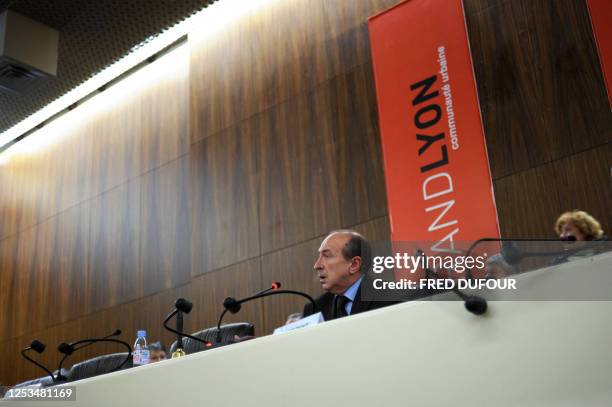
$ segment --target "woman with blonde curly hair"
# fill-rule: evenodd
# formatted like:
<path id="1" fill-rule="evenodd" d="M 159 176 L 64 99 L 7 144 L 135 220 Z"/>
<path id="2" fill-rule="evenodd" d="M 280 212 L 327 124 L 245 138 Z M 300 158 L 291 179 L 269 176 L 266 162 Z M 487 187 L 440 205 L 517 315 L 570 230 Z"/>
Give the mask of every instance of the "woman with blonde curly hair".
<path id="1" fill-rule="evenodd" d="M 555 230 L 562 240 L 570 240 L 583 241 L 598 240 L 603 237 L 603 231 L 599 222 L 587 212 L 579 210 L 574 210 L 563 213 L 557 220 L 555 224 Z"/>

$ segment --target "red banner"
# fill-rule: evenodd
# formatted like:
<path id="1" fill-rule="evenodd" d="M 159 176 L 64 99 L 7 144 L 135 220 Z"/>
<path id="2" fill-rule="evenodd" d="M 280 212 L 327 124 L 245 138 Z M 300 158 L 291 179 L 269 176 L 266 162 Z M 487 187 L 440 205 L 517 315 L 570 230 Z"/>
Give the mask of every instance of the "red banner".
<path id="1" fill-rule="evenodd" d="M 476 240 L 483 237 L 499 237 L 499 230 L 485 143 L 462 4 L 461 0 L 409 0 L 369 19 L 369 27 L 379 112 L 392 238 L 396 241 L 431 241 L 430 251 L 453 251 L 456 243 Z"/>
<path id="2" fill-rule="evenodd" d="M 588 8 L 599 55 L 602 70 L 608 94 L 609 102 L 612 109 L 612 91 L 611 87 L 612 75 L 612 2 L 609 0 L 587 0 Z"/>

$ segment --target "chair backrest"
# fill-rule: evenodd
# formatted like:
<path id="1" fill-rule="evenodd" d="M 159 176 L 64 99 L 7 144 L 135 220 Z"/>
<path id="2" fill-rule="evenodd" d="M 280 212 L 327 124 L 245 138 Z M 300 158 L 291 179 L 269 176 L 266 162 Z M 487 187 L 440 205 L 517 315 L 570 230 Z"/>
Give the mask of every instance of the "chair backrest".
<path id="1" fill-rule="evenodd" d="M 36 385 L 40 384 L 44 387 L 46 387 L 53 383 L 53 382 L 50 376 L 47 375 L 36 379 L 25 381 L 14 386 L 12 387 L 15 388 L 19 388 Z"/>
<path id="2" fill-rule="evenodd" d="M 83 361 L 73 365 L 68 375 L 68 379 L 70 382 L 108 373 L 115 369 L 125 360 L 127 353 L 119 353 L 104 355 Z M 132 367 L 132 357 L 128 361 L 121 369 L 122 370 Z"/>
<path id="3" fill-rule="evenodd" d="M 236 323 L 226 324 L 221 326 L 221 344 L 227 344 L 232 343 L 235 335 L 240 337 L 245 336 L 254 336 L 254 328 L 253 324 L 242 322 L 240 323 Z M 205 345 L 190 338 L 183 338 L 184 353 L 189 354 L 207 350 L 209 349 Z M 212 327 L 190 334 L 205 341 L 216 343 L 217 327 Z M 176 341 L 172 343 L 169 352 L 170 356 L 176 349 L 177 342 Z"/>
<path id="4" fill-rule="evenodd" d="M 35 385 L 40 384 L 44 387 L 53 385 L 54 383 L 50 376 L 46 375 L 35 379 L 25 381 L 14 386 L 11 388 L 18 388 Z M 62 375 L 64 378 L 68 376 L 69 371 L 65 369 L 62 369 Z M 58 370 L 52 372 L 55 378 L 57 376 Z M 56 384 L 65 383 L 65 379 L 61 381 L 54 384 Z"/>

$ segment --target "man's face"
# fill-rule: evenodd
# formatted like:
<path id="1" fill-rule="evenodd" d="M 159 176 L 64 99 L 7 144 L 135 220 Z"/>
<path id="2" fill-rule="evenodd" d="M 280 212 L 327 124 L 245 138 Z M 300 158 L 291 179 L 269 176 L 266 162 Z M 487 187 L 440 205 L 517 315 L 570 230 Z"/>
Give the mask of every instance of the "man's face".
<path id="1" fill-rule="evenodd" d="M 356 257 L 351 260 L 346 260 L 341 251 L 350 238 L 350 235 L 336 233 L 328 236 L 322 243 L 319 249 L 319 256 L 314 266 L 321 285 L 324 290 L 333 294 L 342 294 L 358 279 L 361 262 L 360 258 Z"/>

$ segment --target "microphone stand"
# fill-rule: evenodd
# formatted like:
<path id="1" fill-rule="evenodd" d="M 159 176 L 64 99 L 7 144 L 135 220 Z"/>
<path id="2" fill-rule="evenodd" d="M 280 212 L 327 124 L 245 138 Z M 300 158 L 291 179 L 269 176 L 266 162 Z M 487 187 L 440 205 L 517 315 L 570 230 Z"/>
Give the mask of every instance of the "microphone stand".
<path id="1" fill-rule="evenodd" d="M 488 307 L 487 300 L 479 296 L 473 295 L 467 295 L 457 288 L 454 284 L 451 291 L 464 301 L 464 305 L 466 310 L 476 315 L 483 315 L 486 311 Z M 433 270 L 431 268 L 425 267 L 426 278 L 430 278 L 431 275 L 436 279 L 440 279 L 440 276 Z M 425 255 L 423 251 L 417 249 L 416 256 L 419 257 Z"/>
<path id="2" fill-rule="evenodd" d="M 224 315 L 229 311 L 234 314 L 238 312 L 241 308 L 241 304 L 242 304 L 251 300 L 279 294 L 290 294 L 302 296 L 311 302 L 313 311 L 314 312 L 316 306 L 314 299 L 310 295 L 300 292 L 292 290 L 276 290 L 272 291 L 259 293 L 241 300 L 237 300 L 231 297 L 226 298 L 223 303 L 224 309 L 219 318 L 217 328 L 216 342 L 221 343 L 221 325 Z"/>
<path id="3" fill-rule="evenodd" d="M 470 256 L 473 250 L 482 242 L 502 242 L 502 248 L 501 252 L 502 256 L 507 263 L 515 265 L 520 263 L 523 259 L 528 257 L 551 256 L 558 256 L 565 255 L 569 256 L 583 249 L 581 248 L 577 248 L 554 252 L 521 252 L 518 248 L 513 245 L 503 245 L 503 242 L 514 242 L 512 241 L 527 242 L 531 241 L 540 242 L 563 242 L 559 239 L 539 238 L 481 238 L 473 243 L 468 249 L 466 253 L 466 257 Z M 466 278 L 471 280 L 473 267 L 466 270 Z"/>
<path id="4" fill-rule="evenodd" d="M 61 360 L 59 364 L 58 371 L 58 380 L 63 379 L 68 379 L 61 375 L 62 366 L 65 360 L 76 351 L 83 348 L 98 342 L 111 342 L 120 344 L 126 347 L 128 351 L 128 353 L 126 357 L 121 364 L 107 373 L 111 373 L 120 370 L 129 360 L 132 355 L 132 351 L 131 346 L 127 343 L 121 340 L 116 339 L 112 339 L 108 337 L 97 339 L 87 339 L 78 341 L 71 344 L 66 344 L 68 346 L 61 346 L 65 344 L 60 345 L 60 352 L 64 353 L 65 355 Z M 79 347 L 80 344 L 84 345 Z M 108 336 L 114 336 L 114 334 Z"/>
<path id="5" fill-rule="evenodd" d="M 24 358 L 37 366 L 46 372 L 51 378 L 54 383 L 58 381 L 59 380 L 54 377 L 52 372 L 47 368 L 38 362 L 37 362 L 28 356 L 27 356 L 26 352 L 32 349 L 33 349 L 38 353 L 42 353 L 44 350 L 45 346 L 41 342 L 37 341 L 33 341 L 31 345 L 23 349 L 21 350 L 21 354 Z M 32 345 L 35 342 L 43 346 L 40 350 L 36 349 Z"/>
<path id="6" fill-rule="evenodd" d="M 181 332 L 168 326 L 168 323 L 171 318 L 179 312 L 181 312 L 180 310 L 176 309 L 170 313 L 165 319 L 163 323 L 164 328 L 178 336 L 186 337 L 198 342 L 205 344 L 207 347 L 211 347 L 212 345 L 211 343 L 203 340 L 199 338 L 192 335 L 190 335 L 184 332 Z"/>

